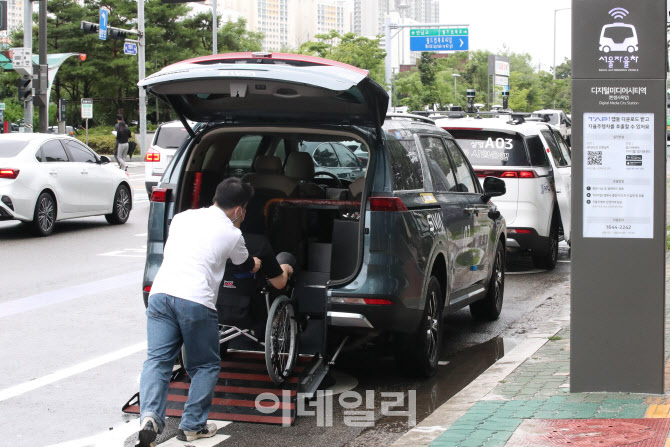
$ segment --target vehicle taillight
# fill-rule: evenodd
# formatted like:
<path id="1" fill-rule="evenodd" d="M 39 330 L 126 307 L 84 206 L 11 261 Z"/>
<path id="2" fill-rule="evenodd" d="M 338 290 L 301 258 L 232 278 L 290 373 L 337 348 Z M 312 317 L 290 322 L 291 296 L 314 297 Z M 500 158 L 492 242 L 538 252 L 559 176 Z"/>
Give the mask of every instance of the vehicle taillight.
<path id="1" fill-rule="evenodd" d="M 160 162 L 160 153 L 158 152 L 151 151 L 146 153 L 145 158 L 145 162 Z"/>
<path id="2" fill-rule="evenodd" d="M 153 286 L 145 286 L 143 289 L 144 292 L 150 292 L 152 287 Z"/>
<path id="3" fill-rule="evenodd" d="M 396 197 L 370 197 L 369 199 L 370 207 L 371 211 L 407 211 L 407 208 L 400 198 Z"/>
<path id="4" fill-rule="evenodd" d="M 532 230 L 526 229 L 508 229 L 507 232 L 513 234 L 531 234 L 532 232 Z"/>
<path id="5" fill-rule="evenodd" d="M 476 170 L 475 172 L 478 178 L 484 178 L 490 176 L 501 178 L 536 178 L 538 177 L 537 173 L 533 170 L 515 171 L 507 171 L 485 170 Z"/>
<path id="6" fill-rule="evenodd" d="M 150 199 L 151 202 L 157 202 L 162 203 L 166 202 L 167 193 L 168 189 L 167 188 L 163 188 L 153 187 Z"/>
<path id="7" fill-rule="evenodd" d="M 0 178 L 15 179 L 16 179 L 20 171 L 20 170 L 16 169 L 12 169 L 0 168 Z"/>

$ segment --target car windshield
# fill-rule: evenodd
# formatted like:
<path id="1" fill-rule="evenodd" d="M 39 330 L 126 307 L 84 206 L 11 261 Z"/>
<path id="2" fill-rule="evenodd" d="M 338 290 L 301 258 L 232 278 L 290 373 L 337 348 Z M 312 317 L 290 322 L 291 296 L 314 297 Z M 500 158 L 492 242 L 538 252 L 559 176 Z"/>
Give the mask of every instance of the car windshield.
<path id="1" fill-rule="evenodd" d="M 8 140 L 2 140 L 0 143 L 0 158 L 11 158 L 16 156 L 28 145 L 28 141 Z"/>
<path id="2" fill-rule="evenodd" d="M 454 137 L 472 165 L 477 166 L 528 166 L 530 165 L 523 139 L 519 135 L 493 131 L 460 129 L 449 129 L 449 131 Z"/>
<path id="3" fill-rule="evenodd" d="M 167 149 L 178 149 L 183 143 L 186 139 L 188 135 L 187 130 L 183 127 L 161 127 L 156 138 L 156 145 L 162 148 Z"/>
<path id="4" fill-rule="evenodd" d="M 355 142 L 320 141 L 300 140 L 298 143 L 298 151 L 311 154 L 316 172 L 327 172 L 336 176 L 341 179 L 352 181 L 364 175 L 366 160 L 361 161 L 355 154 L 353 150 L 362 150 L 367 152 L 367 147 L 361 143 L 356 143 L 359 147 L 355 149 L 352 146 Z"/>

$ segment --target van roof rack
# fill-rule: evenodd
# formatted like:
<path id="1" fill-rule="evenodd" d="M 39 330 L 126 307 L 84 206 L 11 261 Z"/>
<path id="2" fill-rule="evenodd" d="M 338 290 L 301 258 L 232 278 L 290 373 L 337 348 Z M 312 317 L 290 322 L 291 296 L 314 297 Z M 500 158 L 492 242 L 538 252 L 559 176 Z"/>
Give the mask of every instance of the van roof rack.
<path id="1" fill-rule="evenodd" d="M 511 120 L 507 122 L 508 124 L 517 125 L 522 124 L 526 122 L 526 118 L 530 115 L 529 114 L 521 113 L 511 113 Z"/>
<path id="2" fill-rule="evenodd" d="M 386 115 L 386 118 L 397 119 L 408 119 L 422 122 L 430 124 L 435 124 L 435 121 L 426 117 L 414 114 L 394 113 L 390 113 Z"/>

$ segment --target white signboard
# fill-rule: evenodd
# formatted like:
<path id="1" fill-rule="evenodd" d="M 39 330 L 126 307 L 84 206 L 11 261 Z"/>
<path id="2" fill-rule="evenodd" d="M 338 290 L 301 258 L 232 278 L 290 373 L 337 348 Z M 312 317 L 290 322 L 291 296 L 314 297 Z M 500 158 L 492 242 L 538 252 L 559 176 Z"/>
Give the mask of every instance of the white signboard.
<path id="1" fill-rule="evenodd" d="M 88 98 L 82 98 L 81 103 L 81 115 L 82 119 L 89 119 L 93 118 L 93 103 L 92 99 Z"/>
<path id="2" fill-rule="evenodd" d="M 583 176 L 584 180 L 583 203 L 583 237 L 588 238 L 653 238 L 653 226 L 654 136 L 654 115 L 650 113 L 584 113 L 584 155 Z"/>
<path id="3" fill-rule="evenodd" d="M 32 75 L 32 52 L 30 48 L 16 47 L 12 49 L 13 54 L 12 63 L 13 69 L 18 73 L 24 75 Z"/>
<path id="4" fill-rule="evenodd" d="M 5 103 L 0 103 L 0 110 L 5 110 Z"/>
<path id="5" fill-rule="evenodd" d="M 510 76 L 510 66 L 509 62 L 499 60 L 495 60 L 495 75 L 506 76 Z"/>
<path id="6" fill-rule="evenodd" d="M 503 76 L 497 76 L 496 74 L 494 82 L 496 86 L 508 86 L 509 84 L 509 77 Z"/>

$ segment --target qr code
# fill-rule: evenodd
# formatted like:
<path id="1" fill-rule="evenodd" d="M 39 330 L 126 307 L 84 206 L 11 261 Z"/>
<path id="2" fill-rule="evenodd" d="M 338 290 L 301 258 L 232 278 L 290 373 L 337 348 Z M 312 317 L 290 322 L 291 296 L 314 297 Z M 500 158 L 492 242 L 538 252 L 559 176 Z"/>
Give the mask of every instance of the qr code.
<path id="1" fill-rule="evenodd" d="M 587 165 L 602 165 L 602 151 L 587 151 Z"/>

